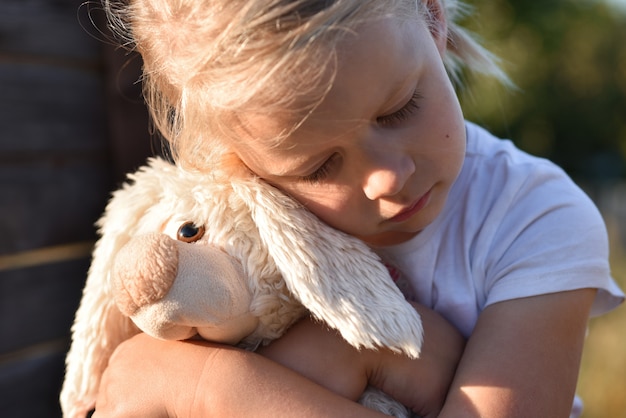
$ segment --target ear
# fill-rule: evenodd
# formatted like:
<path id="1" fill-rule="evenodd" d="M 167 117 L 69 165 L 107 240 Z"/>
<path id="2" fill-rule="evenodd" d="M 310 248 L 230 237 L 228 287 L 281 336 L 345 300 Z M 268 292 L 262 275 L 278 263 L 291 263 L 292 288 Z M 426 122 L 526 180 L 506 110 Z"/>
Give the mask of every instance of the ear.
<path id="1" fill-rule="evenodd" d="M 425 15 L 429 29 L 441 56 L 443 57 L 446 52 L 448 41 L 448 31 L 446 11 L 443 2 L 445 0 L 421 0 L 425 10 Z"/>
<path id="2" fill-rule="evenodd" d="M 60 397 L 61 404 L 65 417 L 72 417 L 86 416 L 87 412 L 94 407 L 102 375 L 115 348 L 122 342 L 139 332 L 130 319 L 121 314 L 114 302 L 110 284 L 110 270 L 106 259 L 109 254 L 102 253 L 106 245 L 99 242 L 99 246 L 94 253 L 94 261 L 91 266 L 81 303 L 76 315 L 72 330 L 72 343 L 66 359 L 66 373 Z"/>
<path id="3" fill-rule="evenodd" d="M 413 358 L 418 357 L 422 342 L 422 327 L 420 317 L 394 284 L 387 270 L 377 257 L 363 242 L 329 227 L 293 200 L 267 184 L 256 180 L 243 184 L 234 184 L 234 189 L 248 204 L 264 245 L 281 273 L 289 289 L 314 316 L 340 332 L 344 339 L 354 347 L 373 349 L 385 347 L 397 352 L 402 352 Z"/>

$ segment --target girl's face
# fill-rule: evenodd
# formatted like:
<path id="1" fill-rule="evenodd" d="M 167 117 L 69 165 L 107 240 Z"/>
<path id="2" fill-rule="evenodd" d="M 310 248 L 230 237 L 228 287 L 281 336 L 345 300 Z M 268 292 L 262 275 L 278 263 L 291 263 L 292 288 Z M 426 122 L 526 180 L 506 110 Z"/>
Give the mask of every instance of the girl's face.
<path id="1" fill-rule="evenodd" d="M 390 245 L 408 240 L 429 225 L 441 212 L 451 187 L 461 168 L 465 151 L 465 127 L 459 104 L 442 62 L 445 41 L 432 36 L 424 22 L 388 18 L 361 26 L 356 36 L 349 35 L 341 44 L 338 53 L 338 69 L 334 83 L 327 96 L 299 128 L 279 145 L 250 138 L 236 149 L 239 158 L 257 175 L 294 197 L 329 225 L 374 245 Z M 259 137 L 269 137 L 285 127 L 267 117 L 249 117 L 248 131 Z"/>

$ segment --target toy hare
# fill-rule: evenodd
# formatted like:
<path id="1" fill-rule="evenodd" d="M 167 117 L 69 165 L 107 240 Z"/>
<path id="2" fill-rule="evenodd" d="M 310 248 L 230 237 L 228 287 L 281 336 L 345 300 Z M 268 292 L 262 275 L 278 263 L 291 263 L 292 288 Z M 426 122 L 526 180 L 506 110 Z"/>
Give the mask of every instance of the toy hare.
<path id="1" fill-rule="evenodd" d="M 129 177 L 129 182 L 114 194 L 98 224 L 101 237 L 96 245 L 82 299 L 72 329 L 72 344 L 66 360 L 66 374 L 60 400 L 65 417 L 84 417 L 94 406 L 102 374 L 113 351 L 121 342 L 142 331 L 156 338 L 182 340 L 198 335 L 205 339 L 252 349 L 279 337 L 295 322 L 307 313 L 335 329 L 354 347 L 373 349 L 384 347 L 416 358 L 423 340 L 420 317 L 404 298 L 375 254 L 362 242 L 327 226 L 290 197 L 251 175 L 203 174 L 184 170 L 157 157 Z M 369 390 L 360 403 L 397 416 L 408 416 L 409 411 L 382 393 Z"/>

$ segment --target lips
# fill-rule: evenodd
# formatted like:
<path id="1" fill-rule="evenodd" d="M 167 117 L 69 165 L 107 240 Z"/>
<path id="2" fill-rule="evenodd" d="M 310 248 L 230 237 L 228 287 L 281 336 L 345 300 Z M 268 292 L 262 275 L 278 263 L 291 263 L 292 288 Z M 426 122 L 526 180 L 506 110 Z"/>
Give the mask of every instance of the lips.
<path id="1" fill-rule="evenodd" d="M 425 194 L 416 201 L 410 206 L 393 217 L 388 220 L 394 222 L 402 222 L 410 218 L 426 206 L 430 198 L 432 189 Z"/>

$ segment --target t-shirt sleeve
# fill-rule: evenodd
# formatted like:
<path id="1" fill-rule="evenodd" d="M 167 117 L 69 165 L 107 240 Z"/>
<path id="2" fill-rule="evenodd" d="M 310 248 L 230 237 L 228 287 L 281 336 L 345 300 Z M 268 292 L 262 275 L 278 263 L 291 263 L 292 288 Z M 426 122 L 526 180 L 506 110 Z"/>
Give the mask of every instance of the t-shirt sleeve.
<path id="1" fill-rule="evenodd" d="M 614 308 L 623 301 L 624 295 L 612 279 L 608 260 L 609 248 L 606 227 L 598 209 L 582 190 L 558 167 L 544 160 L 537 159 L 530 163 L 520 164 L 507 169 L 508 192 L 500 196 L 488 210 L 487 217 L 491 217 L 491 230 L 485 231 L 491 241 L 484 263 L 486 305 L 509 299 L 586 288 L 597 288 L 598 292 L 592 308 L 592 315 L 600 315 Z"/>

